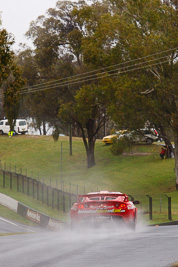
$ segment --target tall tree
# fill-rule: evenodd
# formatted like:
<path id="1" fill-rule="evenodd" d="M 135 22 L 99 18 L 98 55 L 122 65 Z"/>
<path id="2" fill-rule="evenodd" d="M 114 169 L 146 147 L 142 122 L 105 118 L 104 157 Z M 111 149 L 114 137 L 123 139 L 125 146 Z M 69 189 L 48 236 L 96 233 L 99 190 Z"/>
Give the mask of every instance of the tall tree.
<path id="1" fill-rule="evenodd" d="M 147 120 L 162 128 L 162 133 L 166 127 L 171 127 L 175 134 L 177 129 L 176 123 L 177 119 L 177 94 L 176 85 L 173 81 L 176 75 L 177 41 L 177 26 L 176 1 L 142 0 L 129 0 L 123 1 L 111 0 L 107 0 L 103 2 L 95 2 L 89 5 L 84 2 L 75 3 L 67 2 L 63 3 L 58 1 L 56 9 L 50 9 L 46 17 L 39 17 L 36 23 L 32 23 L 28 35 L 32 37 L 36 46 L 37 58 L 41 67 L 46 68 L 45 75 L 49 77 L 51 67 L 55 64 L 56 58 L 63 54 L 70 53 L 74 58 L 73 65 L 76 73 L 81 73 L 92 69 L 108 67 L 102 70 L 113 76 L 117 76 L 122 73 L 121 79 L 114 78 L 107 93 L 108 95 L 108 113 L 113 114 L 112 110 L 116 110 L 118 123 L 125 125 L 130 123 L 130 127 L 135 127 L 142 124 Z M 72 98 L 64 101 L 65 103 L 64 109 L 71 115 L 71 106 L 73 102 L 73 114 L 77 115 L 77 119 L 81 118 L 77 112 L 78 95 L 84 90 L 82 84 L 78 82 L 78 87 L 74 86 L 72 89 Z M 65 88 L 65 97 L 71 95 L 70 89 Z M 49 53 L 51 57 L 50 61 L 46 55 L 47 48 L 51 49 Z M 169 50 L 167 54 L 161 54 L 159 52 Z M 137 115 L 137 120 L 133 119 L 133 114 Z M 114 64 L 117 66 L 111 68 L 110 64 Z M 88 112 L 89 120 L 92 112 Z M 176 150 L 177 152 L 177 142 L 175 138 Z M 85 126 L 83 129 L 87 131 L 85 120 Z M 123 73 L 128 73 L 128 75 L 123 76 Z M 104 90 L 97 84 L 100 88 L 101 92 Z M 176 166 L 176 177 L 177 175 L 177 164 Z M 91 82 L 88 82 L 92 88 Z M 115 64 L 122 64 L 119 66 Z"/>
<path id="2" fill-rule="evenodd" d="M 80 90 L 77 90 L 74 96 L 71 96 L 69 102 L 69 97 L 65 98 L 64 96 L 62 100 L 61 99 L 61 103 L 59 111 L 59 116 L 65 120 L 69 122 L 73 121 L 77 124 L 81 131 L 84 144 L 86 150 L 87 158 L 87 167 L 91 167 L 95 165 L 95 156 L 94 151 L 96 138 L 97 134 L 101 128 L 104 124 L 107 118 L 106 114 L 106 110 L 107 100 L 106 95 L 103 90 L 100 89 L 103 88 L 102 82 L 101 84 L 93 84 L 81 86 Z"/>
<path id="3" fill-rule="evenodd" d="M 115 92 L 115 104 L 111 104 L 110 109 L 114 115 L 115 120 L 122 126 L 133 128 L 143 127 L 146 121 L 159 128 L 164 139 L 167 144 L 171 144 L 169 139 L 165 132 L 172 131 L 174 135 L 175 149 L 175 159 L 176 187 L 178 190 L 178 139 L 177 141 L 178 127 L 177 121 L 178 115 L 178 109 L 177 105 L 178 97 L 177 82 L 178 32 L 178 20 L 176 6 L 173 1 L 158 1 L 154 0 L 144 1 L 136 1 L 128 0 L 126 1 L 111 1 L 113 10 L 118 18 L 118 22 L 119 38 L 115 38 L 115 44 L 122 48 L 124 52 L 122 54 L 123 60 L 132 61 L 118 70 L 122 74 L 116 79 Z M 99 36 L 96 32 L 94 36 Z"/>
<path id="4" fill-rule="evenodd" d="M 15 122 L 18 117 L 20 105 L 20 90 L 23 86 L 25 84 L 25 80 L 22 79 L 20 70 L 15 64 L 11 66 L 11 72 L 8 78 L 4 83 L 3 85 L 4 93 L 4 109 L 6 117 L 8 120 L 10 127 L 10 131 L 12 131 L 14 130 Z"/>
<path id="5" fill-rule="evenodd" d="M 85 18 L 86 28 L 90 29 L 91 35 L 86 34 L 82 41 L 82 47 L 84 63 L 97 67 L 104 67 L 118 63 L 115 67 L 108 67 L 106 71 L 111 75 L 114 75 L 115 85 L 110 84 L 110 88 L 113 92 L 108 94 L 108 111 L 119 125 L 127 127 L 131 129 L 141 127 L 148 121 L 160 129 L 162 136 L 167 144 L 172 144 L 166 134 L 168 130 L 173 131 L 175 144 L 175 156 L 176 186 L 178 189 L 178 161 L 177 152 L 178 148 L 177 141 L 177 93 L 178 95 L 176 78 L 177 74 L 177 67 L 178 27 L 177 6 L 175 1 L 143 0 L 128 0 L 120 1 L 111 0 L 105 1 L 103 5 L 109 7 L 101 19 L 94 23 Z"/>
<path id="6" fill-rule="evenodd" d="M 1 88 L 4 99 L 3 100 L 5 114 L 9 122 L 10 126 L 10 130 L 13 130 L 15 121 L 18 115 L 19 105 L 19 92 L 20 88 L 24 85 L 24 81 L 21 77 L 20 69 L 17 67 L 13 51 L 12 52 L 11 47 L 14 41 L 12 39 L 5 29 L 0 30 L 0 85 L 2 85 L 2 88 Z"/>
<path id="7" fill-rule="evenodd" d="M 49 9 L 46 16 L 40 16 L 36 21 L 32 23 L 27 35 L 33 39 L 35 47 L 34 53 L 36 62 L 39 67 L 41 78 L 48 80 L 53 77 L 54 71 L 61 58 L 70 58 L 72 68 L 68 68 L 68 72 L 61 77 L 71 76 L 71 74 L 79 74 L 92 68 L 84 65 L 82 51 L 82 41 L 85 35 L 90 35 L 94 31 L 87 28 L 86 20 L 92 22 L 92 20 L 96 18 L 95 23 L 100 19 L 105 9 L 101 4 L 96 4 L 96 8 L 92 8 L 82 1 L 77 3 L 69 2 L 62 2 L 58 1 L 55 9 Z M 61 99 L 59 107 L 60 112 L 60 120 L 67 116 L 69 122 L 78 126 L 82 135 L 87 155 L 87 164 L 89 168 L 95 164 L 94 151 L 94 147 L 97 133 L 104 123 L 105 114 L 101 112 L 104 108 L 101 104 L 101 99 L 94 99 L 97 94 L 96 86 L 91 85 L 87 88 L 81 86 L 84 84 L 79 83 L 71 87 L 70 86 L 60 89 L 60 97 Z M 82 97 L 92 99 L 93 103 L 89 102 L 89 104 L 86 99 L 85 107 L 87 107 L 87 112 L 82 114 L 81 106 L 84 107 L 82 100 Z M 42 114 L 42 110 L 38 109 L 40 114 Z M 34 107 L 38 108 L 37 102 Z M 87 92 L 91 95 L 87 97 Z M 61 75 L 60 71 L 57 75 Z"/>
<path id="8" fill-rule="evenodd" d="M 11 44 L 12 46 L 13 42 L 5 29 L 1 29 L 3 30 L 0 30 L 0 86 L 4 80 L 7 79 L 9 74 L 11 70 L 11 65 L 13 61 L 13 53 L 11 49 Z"/>

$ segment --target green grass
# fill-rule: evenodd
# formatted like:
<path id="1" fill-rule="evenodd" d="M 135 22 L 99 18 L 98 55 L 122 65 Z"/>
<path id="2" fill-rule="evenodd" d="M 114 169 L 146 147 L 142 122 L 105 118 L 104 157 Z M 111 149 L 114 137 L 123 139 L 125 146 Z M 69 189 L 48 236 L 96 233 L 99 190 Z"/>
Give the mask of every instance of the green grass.
<path id="1" fill-rule="evenodd" d="M 148 194 L 154 197 L 153 201 L 155 213 L 153 216 L 157 222 L 168 220 L 166 215 L 167 209 L 167 200 L 164 193 L 172 197 L 172 201 L 173 219 L 178 219 L 178 192 L 175 191 L 174 159 L 169 159 L 161 160 L 159 156 L 160 146 L 154 144 L 150 146 L 146 145 L 135 145 L 128 154 L 121 156 L 115 156 L 110 153 L 110 146 L 104 145 L 99 139 L 96 143 L 95 150 L 96 166 L 88 169 L 86 165 L 86 155 L 82 140 L 81 138 L 73 138 L 73 155 L 69 156 L 69 142 L 68 137 L 60 137 L 59 142 L 54 142 L 51 136 L 19 136 L 11 138 L 4 136 L 0 136 L 0 157 L 3 168 L 14 170 L 18 171 L 38 179 L 52 185 L 52 186 L 60 188 L 61 184 L 61 141 L 62 143 L 62 176 L 64 183 L 64 188 L 67 192 L 71 183 L 72 192 L 77 193 L 77 185 L 80 193 L 98 190 L 107 190 L 120 191 L 132 195 L 136 198 L 141 200 L 144 209 L 147 209 L 148 203 L 148 198 L 144 195 Z M 33 207 L 45 213 L 46 209 L 50 209 L 30 198 L 24 195 L 20 201 L 25 204 L 27 203 Z M 12 196 L 13 193 L 16 200 L 19 195 L 15 192 L 10 192 L 10 190 L 0 188 L 0 191 Z M 162 200 L 162 214 L 158 212 L 160 209 L 160 197 Z M 59 216 L 63 216 L 61 213 Z"/>

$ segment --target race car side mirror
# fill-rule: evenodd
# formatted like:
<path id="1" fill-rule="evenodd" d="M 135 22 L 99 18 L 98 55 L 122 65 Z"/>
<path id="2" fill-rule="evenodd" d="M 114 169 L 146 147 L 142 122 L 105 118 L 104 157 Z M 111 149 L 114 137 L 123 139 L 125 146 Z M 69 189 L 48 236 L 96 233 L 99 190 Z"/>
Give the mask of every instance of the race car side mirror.
<path id="1" fill-rule="evenodd" d="M 140 201 L 136 201 L 138 200 L 134 201 L 133 200 L 133 204 L 140 204 Z"/>

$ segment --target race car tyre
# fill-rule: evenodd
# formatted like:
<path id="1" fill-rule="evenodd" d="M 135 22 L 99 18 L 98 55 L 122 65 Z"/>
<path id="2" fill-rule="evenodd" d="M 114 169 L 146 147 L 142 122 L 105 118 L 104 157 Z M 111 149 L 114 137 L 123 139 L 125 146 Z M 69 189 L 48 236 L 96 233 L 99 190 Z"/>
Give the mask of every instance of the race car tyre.
<path id="1" fill-rule="evenodd" d="M 134 217 L 134 218 L 132 222 L 130 224 L 131 229 L 134 231 L 136 230 L 136 211 Z"/>

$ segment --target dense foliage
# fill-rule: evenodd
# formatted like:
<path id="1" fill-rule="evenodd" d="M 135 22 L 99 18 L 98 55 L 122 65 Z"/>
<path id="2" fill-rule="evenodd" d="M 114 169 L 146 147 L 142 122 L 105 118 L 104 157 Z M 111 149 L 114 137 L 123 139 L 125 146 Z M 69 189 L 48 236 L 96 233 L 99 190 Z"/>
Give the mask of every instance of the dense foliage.
<path id="1" fill-rule="evenodd" d="M 31 23 L 27 36 L 32 39 L 35 47 L 33 51 L 25 50 L 18 56 L 24 69 L 23 74 L 28 80 L 28 86 L 44 82 L 40 93 L 36 86 L 36 93 L 30 96 L 27 101 L 31 105 L 30 113 L 40 123 L 48 119 L 56 128 L 60 126 L 58 122 L 64 121 L 77 126 L 83 139 L 87 154 L 88 167 L 95 165 L 94 150 L 95 142 L 98 132 L 110 117 L 121 128 L 132 130 L 144 127 L 146 122 L 151 127 L 156 127 L 167 144 L 171 144 L 168 132 L 173 133 L 175 143 L 176 183 L 178 188 L 178 110 L 177 69 L 178 65 L 177 60 L 178 34 L 177 1 L 167 0 L 163 1 L 157 0 L 108 0 L 104 1 L 94 1 L 89 3 L 82 1 L 76 2 L 58 1 L 55 8 L 49 9 L 47 13 Z M 48 82 L 54 81 L 58 78 L 58 83 L 48 86 Z M 30 69 L 28 62 L 34 66 Z"/>
<path id="2" fill-rule="evenodd" d="M 15 61 L 15 57 L 13 52 L 11 48 L 13 41 L 12 39 L 5 29 L 1 29 L 3 30 L 0 30 L 0 75 L 1 97 L 3 97 L 4 114 L 8 120 L 10 125 L 10 130 L 13 130 L 14 128 L 15 121 L 18 116 L 20 97 L 19 92 L 20 94 L 20 88 L 24 85 L 24 81 L 21 76 L 20 70 Z"/>

